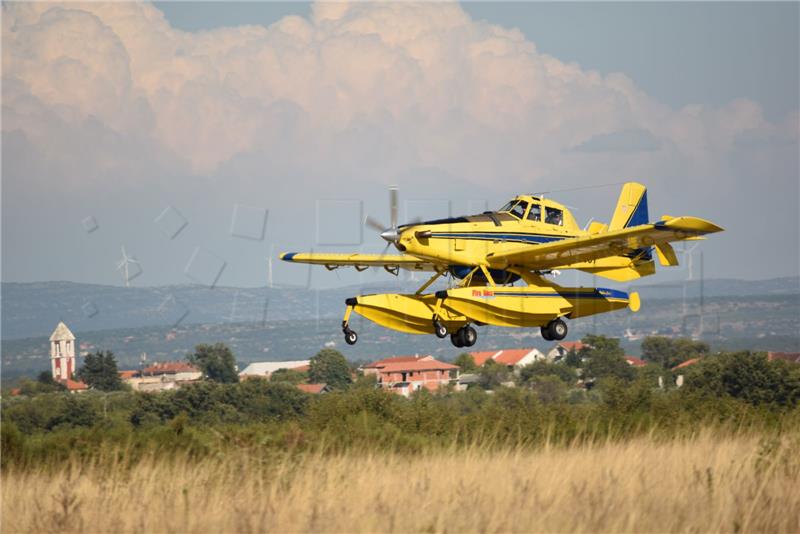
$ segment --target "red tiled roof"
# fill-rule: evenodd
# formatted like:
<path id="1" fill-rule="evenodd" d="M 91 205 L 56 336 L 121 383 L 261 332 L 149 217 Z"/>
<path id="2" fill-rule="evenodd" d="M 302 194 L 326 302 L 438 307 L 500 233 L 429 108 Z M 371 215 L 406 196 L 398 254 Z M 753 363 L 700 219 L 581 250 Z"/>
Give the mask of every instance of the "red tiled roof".
<path id="1" fill-rule="evenodd" d="M 473 352 L 469 353 L 473 358 L 475 364 L 479 366 L 483 366 L 486 362 L 501 351 L 497 350 Z"/>
<path id="2" fill-rule="evenodd" d="M 314 394 L 318 394 L 322 392 L 327 385 L 324 383 L 319 383 L 317 384 L 297 384 L 297 388 L 307 393 Z"/>
<path id="3" fill-rule="evenodd" d="M 535 349 L 529 348 L 523 348 L 521 349 L 501 349 L 489 351 L 472 352 L 470 354 L 477 365 L 480 366 L 484 365 L 489 359 L 494 359 L 496 362 L 511 366 L 516 365 L 519 361 Z"/>
<path id="4" fill-rule="evenodd" d="M 199 372 L 200 370 L 194 366 L 186 362 L 172 362 L 156 363 L 143 369 L 142 373 L 148 375 L 169 374 L 183 372 Z"/>
<path id="5" fill-rule="evenodd" d="M 680 369 L 688 367 L 697 363 L 702 359 L 699 356 L 698 358 L 694 358 L 687 360 L 676 366 L 672 369 Z"/>
<path id="6" fill-rule="evenodd" d="M 386 364 L 380 368 L 381 372 L 423 371 L 428 370 L 446 370 L 459 369 L 459 367 L 454 365 L 438 361 L 434 359 L 426 360 L 428 359 L 405 362 L 399 362 Z"/>
<path id="7" fill-rule="evenodd" d="M 530 348 L 525 348 L 521 349 L 503 349 L 500 354 L 494 358 L 497 362 L 506 364 L 507 365 L 515 365 L 532 351 L 535 350 Z"/>
<path id="8" fill-rule="evenodd" d="M 70 379 L 66 379 L 61 381 L 69 391 L 87 390 L 88 386 L 84 383 L 79 381 L 75 381 Z"/>
<path id="9" fill-rule="evenodd" d="M 132 378 L 138 375 L 139 371 L 137 370 L 122 370 L 118 372 L 118 373 L 121 379 L 127 379 Z"/>
<path id="10" fill-rule="evenodd" d="M 405 356 L 396 356 L 383 359 L 364 366 L 364 368 L 380 368 L 388 364 L 403 363 L 413 362 L 425 360 L 434 360 L 431 355 L 409 355 Z"/>
<path id="11" fill-rule="evenodd" d="M 768 361 L 782 360 L 800 364 L 800 353 L 794 352 L 773 352 L 771 351 L 767 353 Z"/>
<path id="12" fill-rule="evenodd" d="M 646 366 L 647 364 L 644 360 L 631 356 L 626 355 L 624 358 L 629 364 L 633 366 L 638 367 Z"/>

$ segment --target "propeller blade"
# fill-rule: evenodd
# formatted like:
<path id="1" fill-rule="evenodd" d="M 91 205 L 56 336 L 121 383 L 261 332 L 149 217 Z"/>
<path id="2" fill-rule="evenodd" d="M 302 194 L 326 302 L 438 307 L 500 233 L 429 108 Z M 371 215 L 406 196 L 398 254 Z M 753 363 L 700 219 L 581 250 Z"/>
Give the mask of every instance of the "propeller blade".
<path id="1" fill-rule="evenodd" d="M 380 223 L 380 222 L 368 215 L 364 219 L 364 225 L 365 225 L 380 233 L 385 230 L 386 226 Z"/>
<path id="2" fill-rule="evenodd" d="M 391 228 L 396 229 L 398 222 L 398 193 L 397 186 L 390 186 L 390 202 L 391 224 Z"/>

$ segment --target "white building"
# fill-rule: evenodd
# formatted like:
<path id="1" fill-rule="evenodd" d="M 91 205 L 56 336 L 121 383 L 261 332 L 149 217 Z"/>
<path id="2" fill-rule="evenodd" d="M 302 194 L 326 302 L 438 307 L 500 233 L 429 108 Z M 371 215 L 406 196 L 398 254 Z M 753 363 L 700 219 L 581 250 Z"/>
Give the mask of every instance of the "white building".
<path id="1" fill-rule="evenodd" d="M 50 348 L 51 370 L 53 380 L 58 381 L 63 381 L 71 379 L 76 371 L 75 342 L 76 338 L 64 322 L 59 322 L 49 339 L 51 344 Z"/>
<path id="2" fill-rule="evenodd" d="M 256 377 L 269 378 L 272 373 L 280 369 L 284 369 L 298 371 L 307 371 L 310 365 L 310 360 L 297 360 L 295 361 L 259 362 L 250 363 L 244 370 L 239 373 L 240 379 L 243 379 Z"/>
<path id="3" fill-rule="evenodd" d="M 553 362 L 560 361 L 565 358 L 572 351 L 578 352 L 583 348 L 587 347 L 589 346 L 579 341 L 562 341 L 557 344 L 547 353 L 546 357 L 548 361 Z"/>

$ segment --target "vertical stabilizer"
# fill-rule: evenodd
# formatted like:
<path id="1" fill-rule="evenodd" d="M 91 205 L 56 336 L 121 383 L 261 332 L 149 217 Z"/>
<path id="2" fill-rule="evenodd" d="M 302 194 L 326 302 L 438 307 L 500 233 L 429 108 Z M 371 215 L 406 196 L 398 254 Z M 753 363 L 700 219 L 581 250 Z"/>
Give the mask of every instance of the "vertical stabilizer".
<path id="1" fill-rule="evenodd" d="M 645 224 L 649 222 L 649 218 L 646 187 L 641 184 L 634 182 L 628 182 L 623 187 L 618 200 L 613 216 L 609 225 L 609 231 Z"/>

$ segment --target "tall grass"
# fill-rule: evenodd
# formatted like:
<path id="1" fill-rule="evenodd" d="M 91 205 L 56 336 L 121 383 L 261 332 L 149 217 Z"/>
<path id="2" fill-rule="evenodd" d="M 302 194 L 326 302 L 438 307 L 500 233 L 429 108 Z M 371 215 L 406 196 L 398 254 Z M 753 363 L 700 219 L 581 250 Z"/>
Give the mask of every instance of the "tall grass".
<path id="1" fill-rule="evenodd" d="M 580 531 L 629 532 L 634 531 L 753 532 L 800 532 L 800 433 L 792 432 L 769 438 L 749 433 L 723 436 L 707 431 L 685 438 L 655 439 L 651 436 L 559 446 L 489 448 L 477 445 L 435 449 L 417 454 L 348 451 L 343 453 L 309 452 L 278 457 L 261 457 L 245 450 L 193 459 L 187 455 L 149 456 L 129 465 L 120 450 L 114 455 L 119 461 L 70 459 L 59 469 L 7 469 L 3 475 L 2 532 L 263 532 L 331 531 L 340 532 Z"/>

